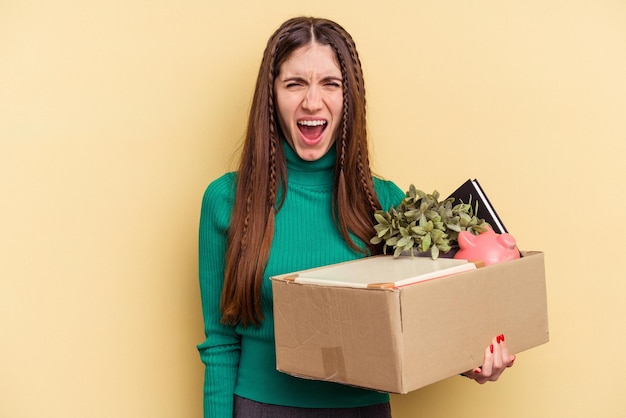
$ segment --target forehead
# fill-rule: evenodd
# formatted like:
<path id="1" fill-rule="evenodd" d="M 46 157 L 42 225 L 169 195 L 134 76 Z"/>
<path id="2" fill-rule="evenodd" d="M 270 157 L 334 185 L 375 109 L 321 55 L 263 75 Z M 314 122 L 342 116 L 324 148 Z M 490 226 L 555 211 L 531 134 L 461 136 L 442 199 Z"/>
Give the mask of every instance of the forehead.
<path id="1" fill-rule="evenodd" d="M 341 72 L 335 51 L 328 45 L 323 45 L 313 42 L 295 49 L 280 66 L 280 75 L 292 74 L 317 74 L 341 76 Z"/>

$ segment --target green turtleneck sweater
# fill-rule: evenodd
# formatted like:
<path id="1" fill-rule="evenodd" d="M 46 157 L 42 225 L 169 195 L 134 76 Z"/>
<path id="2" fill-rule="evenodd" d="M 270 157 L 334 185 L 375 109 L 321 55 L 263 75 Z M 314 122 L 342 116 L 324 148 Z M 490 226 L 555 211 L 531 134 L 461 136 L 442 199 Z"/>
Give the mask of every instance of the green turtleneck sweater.
<path id="1" fill-rule="evenodd" d="M 198 346 L 201 358 L 206 365 L 204 389 L 204 416 L 220 418 L 232 417 L 233 394 L 263 403 L 314 408 L 353 407 L 371 405 L 388 401 L 388 394 L 327 382 L 302 379 L 278 372 L 275 367 L 274 326 L 270 277 L 276 275 L 350 260 L 363 257 L 351 249 L 342 238 L 333 221 L 331 205 L 336 152 L 334 147 L 321 159 L 311 162 L 301 160 L 289 146 L 285 145 L 288 173 L 286 200 L 276 215 L 274 237 L 262 287 L 262 312 L 265 319 L 259 326 L 225 326 L 220 323 L 219 303 L 224 275 L 224 255 L 226 250 L 227 232 L 234 200 L 235 173 L 228 173 L 213 181 L 206 190 L 202 204 L 199 235 L 199 273 L 206 340 Z M 374 187 L 384 210 L 399 203 L 405 195 L 394 183 L 374 178 Z"/>

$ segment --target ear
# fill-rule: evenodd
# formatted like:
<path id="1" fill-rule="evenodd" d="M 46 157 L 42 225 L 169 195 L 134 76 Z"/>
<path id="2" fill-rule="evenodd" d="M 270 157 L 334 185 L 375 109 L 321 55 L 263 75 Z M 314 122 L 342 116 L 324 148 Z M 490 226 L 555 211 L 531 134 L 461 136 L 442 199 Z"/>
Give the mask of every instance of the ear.
<path id="1" fill-rule="evenodd" d="M 457 240 L 460 248 L 465 248 L 474 247 L 475 245 L 475 236 L 469 232 L 467 231 L 462 231 L 458 233 L 458 238 Z"/>
<path id="2" fill-rule="evenodd" d="M 507 233 L 504 233 L 500 235 L 499 234 L 498 239 L 499 243 L 506 248 L 510 250 L 514 249 L 516 246 L 516 242 L 515 238 L 511 235 Z"/>

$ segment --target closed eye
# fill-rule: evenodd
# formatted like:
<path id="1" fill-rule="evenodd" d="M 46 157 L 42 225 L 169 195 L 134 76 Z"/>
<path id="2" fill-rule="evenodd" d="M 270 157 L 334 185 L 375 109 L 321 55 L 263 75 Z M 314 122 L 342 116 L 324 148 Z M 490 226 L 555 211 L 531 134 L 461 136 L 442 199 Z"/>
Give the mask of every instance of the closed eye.
<path id="1" fill-rule="evenodd" d="M 328 78 L 324 80 L 323 81 L 323 85 L 329 87 L 335 88 L 339 88 L 342 87 L 342 81 L 341 79 L 333 78 Z"/>
<path id="2" fill-rule="evenodd" d="M 291 78 L 283 80 L 283 83 L 285 87 L 291 89 L 303 86 L 306 84 L 305 80 L 304 80 L 300 78 Z"/>

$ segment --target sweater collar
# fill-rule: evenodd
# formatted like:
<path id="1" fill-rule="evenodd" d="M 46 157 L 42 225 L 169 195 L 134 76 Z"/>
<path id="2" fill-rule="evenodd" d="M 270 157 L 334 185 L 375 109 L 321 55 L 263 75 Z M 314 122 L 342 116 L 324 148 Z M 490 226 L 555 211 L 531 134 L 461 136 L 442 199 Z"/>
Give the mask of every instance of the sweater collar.
<path id="1" fill-rule="evenodd" d="M 313 186 L 332 186 L 334 181 L 334 173 L 336 158 L 336 147 L 334 143 L 327 153 L 319 159 L 314 161 L 306 161 L 300 158 L 287 142 L 283 139 L 283 144 L 288 172 L 288 179 L 289 183 Z"/>

